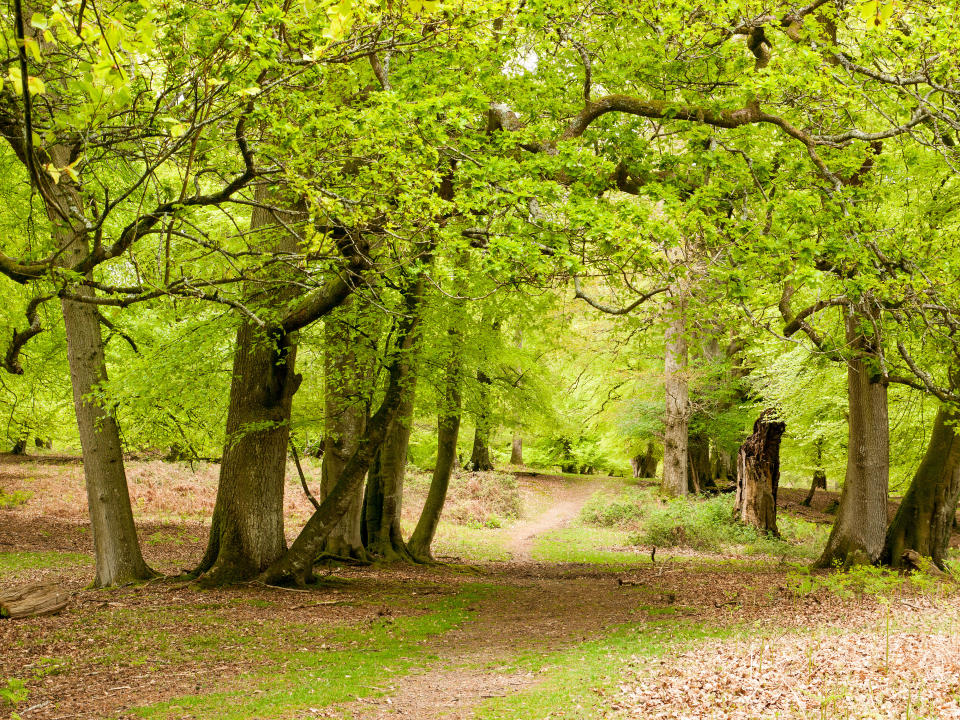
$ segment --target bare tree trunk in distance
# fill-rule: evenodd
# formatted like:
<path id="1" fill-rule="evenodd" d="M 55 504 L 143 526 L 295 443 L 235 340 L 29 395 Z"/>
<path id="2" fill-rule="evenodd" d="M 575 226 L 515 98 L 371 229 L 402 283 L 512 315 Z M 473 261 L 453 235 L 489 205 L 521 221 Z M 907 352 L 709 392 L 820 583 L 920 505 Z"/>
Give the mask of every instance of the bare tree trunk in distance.
<path id="1" fill-rule="evenodd" d="M 845 478 L 837 516 L 826 546 L 816 565 L 824 568 L 839 564 L 846 566 L 874 563 L 879 559 L 883 549 L 887 522 L 887 504 L 889 477 L 889 423 L 886 385 L 874 381 L 862 354 L 848 359 L 847 385 L 849 409 L 848 432 L 848 454 Z M 848 346 L 856 352 L 868 349 L 858 326 L 862 309 L 847 309 L 846 332 Z"/>
<path id="2" fill-rule="evenodd" d="M 490 471 L 494 469 L 489 447 L 491 428 L 489 408 L 489 392 L 486 387 L 490 385 L 490 379 L 482 370 L 478 370 L 476 375 L 480 393 L 480 409 L 477 416 L 473 447 L 468 467 L 470 471 Z"/>
<path id="3" fill-rule="evenodd" d="M 960 488 L 960 442 L 956 430 L 960 414 L 955 408 L 941 406 L 937 413 L 926 452 L 887 532 L 881 560 L 886 564 L 900 567 L 905 551 L 912 550 L 925 557 L 930 557 L 938 568 L 945 570 L 944 561 L 955 519 Z"/>
<path id="4" fill-rule="evenodd" d="M 665 337 L 665 416 L 664 435 L 663 488 L 669 493 L 676 496 L 686 495 L 688 491 L 688 451 L 689 395 L 687 371 L 688 353 L 685 331 L 685 302 L 681 290 L 675 289 L 671 291 L 669 311 L 673 313 Z"/>
<path id="5" fill-rule="evenodd" d="M 512 440 L 510 464 L 523 466 L 523 444 L 521 434 L 514 433 Z"/>
<path id="6" fill-rule="evenodd" d="M 815 491 L 818 489 L 826 489 L 826 474 L 824 470 L 819 468 L 814 471 L 810 489 L 808 494 L 801 504 L 808 507 L 812 506 L 812 501 L 815 495 Z"/>
<path id="7" fill-rule="evenodd" d="M 742 444 L 737 456 L 737 485 L 734 515 L 740 521 L 777 536 L 776 510 L 780 463 L 779 450 L 782 436 L 785 430 L 785 423 L 775 419 L 773 411 L 765 410 L 755 422 L 752 435 Z"/>

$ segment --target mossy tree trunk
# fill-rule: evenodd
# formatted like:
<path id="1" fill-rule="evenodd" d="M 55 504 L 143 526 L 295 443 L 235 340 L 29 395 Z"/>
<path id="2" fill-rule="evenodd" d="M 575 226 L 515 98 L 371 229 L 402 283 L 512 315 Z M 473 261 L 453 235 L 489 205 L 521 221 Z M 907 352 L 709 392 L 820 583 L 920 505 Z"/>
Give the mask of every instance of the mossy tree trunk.
<path id="1" fill-rule="evenodd" d="M 458 334 L 452 327 L 449 333 L 453 346 L 445 380 L 445 392 L 438 417 L 438 447 L 437 458 L 425 504 L 416 527 L 407 545 L 408 550 L 417 561 L 424 562 L 432 561 L 431 545 L 441 516 L 456 458 L 462 403 L 462 356 L 457 342 Z"/>
<path id="2" fill-rule="evenodd" d="M 479 391 L 479 408 L 477 413 L 473 447 L 468 465 L 468 469 L 472 471 L 489 471 L 494 469 L 490 451 L 490 437 L 492 429 L 492 424 L 490 419 L 489 398 L 489 391 L 490 379 L 482 370 L 478 370 L 476 375 Z"/>
<path id="3" fill-rule="evenodd" d="M 883 550 L 887 520 L 887 506 L 889 475 L 889 431 L 887 386 L 872 376 L 867 360 L 870 347 L 859 326 L 864 308 L 846 308 L 845 326 L 848 347 L 855 353 L 847 362 L 848 424 L 848 454 L 845 478 L 837 515 L 826 546 L 816 565 L 824 568 L 839 564 L 846 567 L 877 562 Z"/>
<path id="4" fill-rule="evenodd" d="M 955 407 L 941 406 L 937 413 L 927 449 L 894 518 L 887 531 L 881 561 L 888 565 L 901 566 L 904 551 L 913 550 L 925 557 L 930 557 L 939 569 L 945 570 L 944 561 L 956 516 L 958 498 L 960 494 L 960 442 L 956 430 L 960 415 Z"/>
<path id="5" fill-rule="evenodd" d="M 95 399 L 97 387 L 107 381 L 107 370 L 97 305 L 64 298 L 61 302 L 77 425 L 83 454 L 85 479 L 95 556 L 95 586 L 102 587 L 125 584 L 151 578 L 155 574 L 144 561 L 134 522 L 124 464 L 119 426 L 114 414 Z M 61 252 L 59 262 L 65 267 L 71 267 L 87 256 L 89 249 L 85 228 L 63 218 L 75 216 L 75 209 L 84 207 L 77 188 L 66 179 L 56 187 L 60 208 L 48 207 L 48 215 L 53 226 L 54 238 Z M 86 285 L 67 288 L 75 297 L 93 299 L 94 290 Z M 66 149 L 54 149 L 52 158 L 60 167 L 70 162 Z"/>

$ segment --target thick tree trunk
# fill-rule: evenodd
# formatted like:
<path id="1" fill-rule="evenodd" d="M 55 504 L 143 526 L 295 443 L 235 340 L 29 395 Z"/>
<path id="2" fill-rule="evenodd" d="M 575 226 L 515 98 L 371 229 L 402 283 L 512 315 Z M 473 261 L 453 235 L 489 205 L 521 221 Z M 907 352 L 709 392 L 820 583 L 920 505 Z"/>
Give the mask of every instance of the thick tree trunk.
<path id="1" fill-rule="evenodd" d="M 226 427 L 226 441 L 221 463 L 217 496 L 206 553 L 195 572 L 204 574 L 204 584 L 217 585 L 243 581 L 255 577 L 279 559 L 286 550 L 283 513 L 283 502 L 292 399 L 303 378 L 295 373 L 296 337 L 276 328 L 260 328 L 250 320 L 243 320 L 237 333 Z M 296 251 L 297 239 L 283 229 L 303 217 L 291 210 L 282 218 L 275 218 L 275 211 L 257 207 L 251 219 L 251 229 L 264 237 L 263 243 L 269 250 Z M 261 298 L 256 290 L 251 293 L 251 301 L 274 303 L 279 307 L 298 292 L 292 288 L 282 290 L 269 299 Z M 266 203 L 276 203 L 278 198 L 264 187 L 257 190 L 258 199 Z"/>
<path id="2" fill-rule="evenodd" d="M 280 558 L 286 549 L 283 516 L 283 503 L 290 414 L 293 396 L 302 380 L 294 371 L 296 345 L 287 335 L 268 338 L 248 320 L 238 330 L 226 427 L 227 439 L 221 464 L 217 497 L 206 554 L 197 571 L 206 573 L 204 581 L 212 585 L 243 581 L 254 577 Z"/>
<path id="3" fill-rule="evenodd" d="M 143 559 L 134 522 L 125 472 L 119 428 L 114 415 L 99 404 L 92 396 L 97 386 L 108 379 L 100 324 L 96 305 L 65 299 L 61 303 L 67 342 L 67 356 L 70 369 L 77 423 L 84 461 L 84 470 L 96 563 L 95 585 L 99 587 L 118 585 L 147 579 L 155 575 Z M 62 251 L 60 262 L 68 267 L 84 258 L 88 251 L 84 230 L 64 227 L 58 215 L 51 211 L 51 221 L 55 224 L 58 243 Z M 95 294 L 91 287 L 75 286 L 69 289 L 76 295 L 91 297 Z M 75 202 L 74 207 L 83 207 L 78 196 L 72 196 L 63 203 Z"/>
<path id="4" fill-rule="evenodd" d="M 737 464 L 737 486 L 734 516 L 741 521 L 779 537 L 776 520 L 777 493 L 779 480 L 779 448 L 786 424 L 776 419 L 770 410 L 765 410 L 755 422 L 752 435 L 743 443 L 738 453 Z"/>
<path id="5" fill-rule="evenodd" d="M 523 450 L 522 452 L 523 444 L 521 435 L 514 433 L 512 440 L 510 464 L 515 465 L 523 465 Z"/>
<path id="6" fill-rule="evenodd" d="M 405 387 L 411 374 L 409 353 L 414 344 L 425 283 L 422 278 L 406 293 L 405 312 L 401 318 L 397 336 L 399 351 L 390 363 L 388 385 L 381 405 L 368 422 L 366 431 L 354 454 L 346 463 L 335 486 L 322 502 L 320 508 L 312 515 L 291 547 L 283 556 L 260 575 L 262 581 L 272 583 L 291 579 L 298 584 L 304 584 L 312 578 L 312 566 L 329 533 L 347 511 L 356 493 L 361 486 L 376 452 L 383 442 L 403 400 Z"/>
<path id="7" fill-rule="evenodd" d="M 403 390 L 403 394 L 395 416 L 370 468 L 364 504 L 366 531 L 366 548 L 368 552 L 384 560 L 411 559 L 403 538 L 401 527 L 401 515 L 405 474 L 415 395 L 415 377 L 411 374 Z"/>
<path id="8" fill-rule="evenodd" d="M 347 461 L 355 452 L 364 433 L 368 414 L 372 352 L 357 352 L 362 340 L 350 330 L 352 324 L 339 317 L 330 317 L 325 322 L 326 365 L 325 386 L 325 433 L 321 482 L 321 500 L 331 492 Z M 324 552 L 334 556 L 363 560 L 367 557 L 362 538 L 363 486 L 357 489 L 352 502 L 343 518 L 335 526 L 326 540 Z M 356 314 L 346 302 L 340 309 L 355 319 Z"/>
<path id="9" fill-rule="evenodd" d="M 462 362 L 459 348 L 455 344 L 447 371 L 445 396 L 438 417 L 438 447 L 437 458 L 428 494 L 417 525 L 407 545 L 408 549 L 413 557 L 420 562 L 432 561 L 431 545 L 440 519 L 445 502 L 450 479 L 456 459 L 462 401 L 461 396 Z M 456 343 L 457 333 L 451 329 L 451 339 Z"/>
<path id="10" fill-rule="evenodd" d="M 939 569 L 945 570 L 944 559 L 955 520 L 960 487 L 960 439 L 955 431 L 960 417 L 960 412 L 942 405 L 937 413 L 928 447 L 911 483 L 887 532 L 881 560 L 886 564 L 900 567 L 905 551 L 912 550 L 925 557 L 930 557 Z"/>
<path id="11" fill-rule="evenodd" d="M 875 563 L 883 550 L 886 526 L 889 473 L 889 425 L 886 385 L 873 381 L 863 355 L 857 355 L 847 361 L 848 415 L 848 454 L 845 478 L 836 519 L 825 549 L 815 565 L 822 567 Z M 846 329 L 848 346 L 856 352 L 862 352 L 867 344 L 858 329 L 858 314 L 848 311 Z"/>
<path id="12" fill-rule="evenodd" d="M 711 469 L 714 480 L 735 480 L 735 467 L 731 452 L 724 448 L 715 445 L 711 450 Z"/>
<path id="13" fill-rule="evenodd" d="M 668 493 L 678 496 L 687 494 L 689 485 L 688 468 L 688 451 L 689 395 L 687 371 L 688 352 L 685 331 L 685 301 L 676 289 L 671 295 L 672 299 L 669 310 L 674 314 L 666 331 L 665 362 L 665 398 L 664 451 L 662 486 Z"/>

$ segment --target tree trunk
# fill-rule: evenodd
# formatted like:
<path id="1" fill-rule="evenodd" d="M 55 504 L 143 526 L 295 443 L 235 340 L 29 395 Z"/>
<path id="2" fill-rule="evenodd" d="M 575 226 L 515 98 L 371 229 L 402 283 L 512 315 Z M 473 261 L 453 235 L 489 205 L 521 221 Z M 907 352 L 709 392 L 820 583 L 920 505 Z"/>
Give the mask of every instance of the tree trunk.
<path id="1" fill-rule="evenodd" d="M 781 421 L 775 420 L 772 411 L 766 409 L 755 422 L 752 435 L 742 444 L 737 456 L 737 484 L 734 514 L 737 519 L 779 537 L 776 520 L 776 509 L 779 478 L 779 447 L 786 425 Z"/>
<path id="2" fill-rule="evenodd" d="M 217 497 L 206 554 L 197 571 L 205 574 L 204 583 L 215 585 L 238 582 L 255 577 L 283 555 L 286 548 L 284 532 L 283 503 L 290 416 L 293 396 L 302 380 L 294 371 L 296 344 L 289 336 L 281 335 L 268 338 L 250 321 L 244 321 L 238 331 L 226 428 L 227 439 L 221 464 Z"/>
<path id="3" fill-rule="evenodd" d="M 655 453 L 654 442 L 648 441 L 647 447 L 645 453 L 640 453 L 630 460 L 632 465 L 634 478 L 655 478 L 658 462 Z"/>
<path id="4" fill-rule="evenodd" d="M 808 494 L 801 504 L 810 508 L 816 489 L 826 489 L 826 475 L 823 469 L 818 468 L 814 472 L 810 489 Z"/>
<path id="5" fill-rule="evenodd" d="M 462 359 L 457 340 L 458 334 L 452 327 L 449 334 L 454 345 L 447 371 L 445 396 L 438 417 L 438 446 L 437 459 L 427 497 L 417 525 L 407 545 L 409 551 L 416 560 L 423 562 L 432 561 L 431 545 L 443 510 L 450 479 L 456 459 L 462 400 L 461 394 L 462 370 Z M 519 440 L 519 436 L 515 436 L 515 441 Z M 522 464 L 522 458 L 518 464 Z"/>
<path id="6" fill-rule="evenodd" d="M 858 314 L 848 310 L 846 320 L 847 345 L 857 354 L 847 361 L 848 415 L 848 454 L 845 478 L 836 519 L 825 549 L 815 565 L 827 568 L 838 563 L 847 566 L 877 562 L 882 552 L 886 527 L 889 472 L 889 429 L 886 385 L 873 381 L 863 354 L 867 344 L 858 327 Z"/>
<path id="7" fill-rule="evenodd" d="M 119 428 L 115 416 L 95 400 L 95 389 L 108 379 L 97 306 L 64 298 L 61 302 L 77 423 L 84 461 L 84 473 L 95 553 L 95 586 L 102 587 L 125 584 L 151 578 L 156 574 L 144 562 L 136 531 L 125 472 Z M 67 227 L 54 210 L 48 213 L 55 227 L 55 236 L 62 251 L 60 262 L 68 268 L 87 256 L 88 246 L 84 229 Z M 68 289 L 77 296 L 93 297 L 94 289 L 84 286 L 73 286 Z M 83 207 L 78 194 L 72 194 L 63 201 L 64 207 Z"/>
<path id="8" fill-rule="evenodd" d="M 710 438 L 700 432 L 689 437 L 688 448 L 688 491 L 692 493 L 698 493 L 715 486 L 710 463 Z"/>
<path id="9" fill-rule="evenodd" d="M 494 468 L 489 449 L 491 426 L 489 415 L 489 392 L 487 388 L 491 382 L 489 378 L 483 371 L 477 370 L 477 380 L 480 391 L 480 402 L 481 406 L 477 415 L 473 446 L 468 467 L 470 471 L 492 471 Z"/>
<path id="10" fill-rule="evenodd" d="M 385 560 L 411 559 L 403 538 L 401 527 L 401 515 L 406 463 L 413 416 L 415 392 L 415 377 L 411 374 L 403 390 L 402 397 L 395 416 L 370 468 L 364 505 L 366 529 L 366 547 L 368 552 Z"/>
<path id="11" fill-rule="evenodd" d="M 243 581 L 255 577 L 279 559 L 286 550 L 284 530 L 283 502 L 292 399 L 303 378 L 295 373 L 296 337 L 276 328 L 259 328 L 250 320 L 243 320 L 237 333 L 226 427 L 226 441 L 221 463 L 217 496 L 206 553 L 195 573 L 204 574 L 204 584 L 217 585 Z M 298 248 L 296 238 L 281 228 L 301 219 L 301 213 L 293 211 L 281 221 L 272 209 L 256 208 L 251 219 L 251 230 L 265 238 L 263 242 L 268 250 L 294 251 Z M 256 288 L 251 293 L 250 303 L 259 300 L 280 307 L 298 292 L 294 288 L 271 291 L 274 297 L 261 298 Z M 276 194 L 260 187 L 256 196 L 264 203 L 277 203 Z"/>
<path id="12" fill-rule="evenodd" d="M 664 453 L 662 486 L 668 493 L 678 496 L 687 494 L 689 481 L 687 465 L 688 453 L 689 394 L 687 372 L 687 362 L 688 356 L 684 317 L 685 303 L 679 291 L 673 289 L 669 309 L 674 314 L 666 331 L 665 360 L 665 398 Z"/>
<path id="13" fill-rule="evenodd" d="M 364 433 L 368 414 L 370 377 L 372 373 L 372 351 L 361 357 L 356 350 L 362 343 L 359 334 L 351 332 L 351 324 L 340 317 L 330 317 L 325 323 L 326 366 L 325 381 L 325 433 L 321 482 L 321 500 L 331 492 L 347 461 L 355 452 Z M 362 538 L 363 486 L 357 488 L 352 502 L 343 518 L 335 525 L 325 543 L 324 552 L 336 556 L 363 560 L 367 557 Z M 340 307 L 356 321 L 357 312 L 352 312 L 351 303 L 346 303 Z"/>
<path id="14" fill-rule="evenodd" d="M 514 434 L 512 440 L 511 454 L 510 463 L 513 465 L 523 466 L 522 437 L 518 434 Z"/>
<path id="15" fill-rule="evenodd" d="M 712 472 L 714 480 L 735 480 L 735 470 L 734 463 L 731 452 L 725 448 L 715 445 L 711 451 L 711 460 Z"/>
<path id="16" fill-rule="evenodd" d="M 945 571 L 944 560 L 955 519 L 960 488 L 960 443 L 956 431 L 957 423 L 960 419 L 960 411 L 942 405 L 936 415 L 930 440 L 924 456 L 888 530 L 881 559 L 884 564 L 900 567 L 905 551 L 913 550 L 925 557 L 930 557 L 938 568 Z"/>
<path id="17" fill-rule="evenodd" d="M 367 429 L 355 452 L 345 465 L 335 486 L 322 502 L 320 508 L 312 515 L 291 547 L 283 556 L 260 575 L 261 581 L 271 583 L 280 582 L 291 579 L 298 584 L 304 584 L 312 578 L 313 563 L 331 530 L 348 510 L 355 494 L 361 486 L 376 452 L 383 442 L 403 400 L 405 387 L 411 374 L 409 353 L 414 344 L 425 283 L 421 276 L 412 289 L 405 293 L 405 311 L 400 320 L 397 341 L 399 351 L 390 362 L 387 388 L 380 407 L 367 423 Z"/>

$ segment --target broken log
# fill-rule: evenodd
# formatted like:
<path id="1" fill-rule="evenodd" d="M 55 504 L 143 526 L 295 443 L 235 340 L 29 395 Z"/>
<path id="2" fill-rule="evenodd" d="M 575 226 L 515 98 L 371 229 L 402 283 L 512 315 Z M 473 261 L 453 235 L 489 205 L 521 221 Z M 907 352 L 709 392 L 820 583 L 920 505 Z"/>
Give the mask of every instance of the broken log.
<path id="1" fill-rule="evenodd" d="M 33 584 L 0 591 L 0 618 L 14 619 L 53 614 L 60 612 L 65 608 L 69 600 L 69 594 L 63 589 L 52 585 Z"/>

